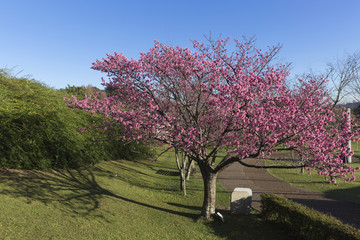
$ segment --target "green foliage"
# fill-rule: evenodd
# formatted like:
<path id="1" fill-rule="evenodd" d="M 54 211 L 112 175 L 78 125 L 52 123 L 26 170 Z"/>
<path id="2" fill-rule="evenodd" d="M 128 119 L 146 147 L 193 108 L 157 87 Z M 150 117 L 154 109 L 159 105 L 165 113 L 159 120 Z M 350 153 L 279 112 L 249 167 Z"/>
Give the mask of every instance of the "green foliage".
<path id="1" fill-rule="evenodd" d="M 302 239 L 312 239 L 316 240 L 321 239 L 345 239 L 349 240 L 354 239 L 360 239 L 360 231 L 349 225 L 342 223 L 334 217 L 326 215 L 314 210 L 297 203 L 295 203 L 285 198 L 264 192 L 261 196 L 262 210 L 262 215 L 264 219 L 276 222 L 282 225 L 290 231 L 295 236 Z"/>
<path id="2" fill-rule="evenodd" d="M 68 84 L 66 88 L 57 91 L 63 93 L 67 95 L 72 95 L 78 98 L 82 98 L 86 92 L 87 93 L 88 93 L 87 89 L 83 86 L 71 86 Z"/>
<path id="3" fill-rule="evenodd" d="M 121 141 L 109 141 L 107 135 L 95 128 L 90 128 L 83 134 L 78 130 L 86 125 L 90 127 L 97 122 L 102 121 L 101 116 L 92 115 L 86 112 L 68 108 L 63 98 L 65 94 L 68 98 L 73 94 L 81 95 L 88 90 L 82 87 L 70 87 L 66 90 L 54 90 L 34 80 L 12 77 L 5 70 L 0 70 L 0 167 L 11 168 L 37 169 L 70 167 L 75 168 L 88 164 L 92 164 L 104 160 L 120 158 L 133 158 L 140 154 L 134 154 L 133 149 L 145 150 L 144 146 L 133 143 L 124 145 Z"/>

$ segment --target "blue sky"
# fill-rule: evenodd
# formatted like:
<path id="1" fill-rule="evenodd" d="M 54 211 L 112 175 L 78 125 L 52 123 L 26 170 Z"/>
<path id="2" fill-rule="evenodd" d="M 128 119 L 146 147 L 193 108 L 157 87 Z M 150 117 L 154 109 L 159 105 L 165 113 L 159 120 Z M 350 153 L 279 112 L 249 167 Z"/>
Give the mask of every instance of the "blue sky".
<path id="1" fill-rule="evenodd" d="M 279 58 L 282 62 L 292 62 L 292 75 L 308 72 L 311 67 L 316 72 L 324 71 L 327 63 L 345 54 L 360 50 L 360 0 L 313 0 L 229 1 L 225 0 L 189 1 L 185 0 L 179 1 L 129 1 L 90 1 L 12 0 L 0 0 L 1 7 L 0 22 L 0 68 L 14 68 L 13 73 L 21 72 L 19 76 L 30 75 L 35 79 L 55 88 L 64 88 L 68 84 L 77 86 L 90 84 L 101 88 L 101 73 L 90 69 L 92 62 L 105 57 L 106 53 L 122 52 L 129 58 L 138 58 L 140 52 L 145 52 L 151 48 L 155 39 L 163 43 L 191 47 L 190 39 L 205 41 L 203 35 L 211 32 L 213 36 L 221 36 L 241 39 L 244 35 L 249 37 L 256 35 L 258 48 L 264 48 L 279 43 L 283 45 Z"/>

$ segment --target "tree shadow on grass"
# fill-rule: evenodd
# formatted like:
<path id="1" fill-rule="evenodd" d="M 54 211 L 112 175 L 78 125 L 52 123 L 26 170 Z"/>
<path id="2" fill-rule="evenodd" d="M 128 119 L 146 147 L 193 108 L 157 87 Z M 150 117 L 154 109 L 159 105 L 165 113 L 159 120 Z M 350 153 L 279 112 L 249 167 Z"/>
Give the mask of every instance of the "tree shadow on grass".
<path id="1" fill-rule="evenodd" d="M 273 223 L 264 221 L 261 219 L 261 215 L 257 211 L 253 211 L 247 215 L 234 215 L 230 213 L 230 210 L 219 207 L 216 211 L 221 213 L 223 215 L 225 222 L 222 222 L 219 218 L 211 221 L 206 221 L 200 218 L 196 221 L 203 221 L 204 224 L 208 226 L 213 230 L 214 234 L 225 239 L 234 240 L 240 239 L 245 240 L 261 239 L 266 240 L 272 239 L 281 240 L 295 240 L 295 238 L 288 233 L 286 229 L 279 228 L 279 226 Z M 166 203 L 170 205 L 179 208 L 187 209 L 200 212 L 202 207 L 169 202 Z"/>
<path id="2" fill-rule="evenodd" d="M 112 161 L 106 163 L 106 167 L 102 167 L 98 166 L 91 169 L 97 174 L 95 175 L 110 178 L 114 178 L 115 175 L 117 179 L 123 181 L 135 186 L 142 188 L 156 190 L 160 191 L 177 192 L 181 193 L 180 190 L 179 184 L 180 174 L 174 174 L 173 173 L 178 173 L 173 170 L 168 168 L 160 169 L 146 166 L 146 164 L 140 163 L 143 165 L 142 169 L 147 168 L 152 174 L 142 171 L 133 168 L 125 165 L 118 161 Z M 201 191 L 203 190 L 195 187 L 188 187 L 187 189 L 190 191 Z M 121 174 L 119 174 L 115 171 L 108 170 L 108 168 L 113 169 L 121 169 Z M 169 172 L 173 174 L 170 174 L 158 174 L 163 171 L 165 172 Z M 146 178 L 146 181 L 138 180 L 142 177 Z M 165 185 L 163 180 L 167 180 Z M 173 184 L 169 184 L 169 182 L 173 182 Z"/>
<path id="3" fill-rule="evenodd" d="M 257 215 L 243 216 L 231 216 L 228 210 L 219 210 L 225 216 L 225 224 L 218 221 L 209 222 L 199 219 L 200 207 L 196 206 L 167 202 L 169 206 L 165 208 L 149 204 L 144 201 L 138 201 L 115 193 L 105 188 L 97 181 L 97 177 L 102 177 L 111 176 L 112 172 L 99 169 L 93 170 L 85 168 L 80 170 L 68 170 L 34 171 L 8 170 L 0 169 L 0 182 L 3 187 L 0 191 L 0 194 L 7 195 L 16 198 L 25 199 L 26 202 L 39 201 L 47 205 L 51 205 L 60 210 L 72 216 L 82 216 L 86 218 L 99 218 L 111 223 L 107 213 L 104 209 L 97 211 L 101 206 L 103 198 L 108 197 L 119 200 L 119 204 L 123 201 L 158 211 L 181 216 L 189 218 L 195 221 L 204 221 L 203 225 L 207 225 L 213 230 L 214 234 L 227 239 L 287 239 L 275 234 L 275 237 L 269 238 L 267 233 L 274 231 L 269 224 L 264 224 Z"/>
<path id="4" fill-rule="evenodd" d="M 105 167 L 98 166 L 93 168 L 93 171 L 98 175 L 104 177 L 112 178 L 116 175 L 116 179 L 123 181 L 135 186 L 143 188 L 163 191 L 167 191 L 174 192 L 178 191 L 178 178 L 172 176 L 168 176 L 157 174 L 158 169 L 148 168 L 152 175 L 145 171 L 141 171 L 131 167 L 125 165 L 120 162 L 116 161 L 110 161 L 112 162 L 107 162 Z M 121 174 L 116 171 L 108 170 L 109 168 L 112 169 L 120 170 Z M 166 185 L 163 184 L 163 179 L 166 179 Z M 172 186 L 167 183 L 174 182 Z M 146 179 L 146 181 L 139 180 L 142 178 Z"/>
<path id="5" fill-rule="evenodd" d="M 177 203 L 168 202 L 166 203 L 172 206 L 183 208 L 187 209 L 196 210 L 200 212 L 201 211 L 201 207 L 197 206 L 193 206 L 185 205 Z"/>
<path id="6" fill-rule="evenodd" d="M 92 170 L 85 168 L 80 170 L 62 170 L 40 171 L 5 170 L 0 168 L 0 183 L 4 183 L 4 188 L 0 190 L 0 194 L 7 195 L 18 198 L 24 198 L 29 204 L 33 201 L 39 201 L 47 205 L 51 204 L 57 208 L 74 216 L 79 216 L 100 217 L 106 220 L 106 218 L 101 211 L 96 211 L 100 206 L 102 197 L 110 197 L 160 211 L 191 218 L 195 220 L 199 216 L 196 214 L 186 213 L 155 206 L 116 194 L 106 189 L 99 185 Z"/>
<path id="7" fill-rule="evenodd" d="M 260 214 L 256 212 L 253 212 L 247 215 L 235 215 L 231 214 L 229 210 L 221 210 L 220 208 L 219 212 L 223 215 L 225 221 L 223 222 L 218 219 L 205 223 L 213 229 L 216 235 L 229 240 L 236 240 L 240 239 L 245 240 L 251 240 L 255 239 L 260 240 L 267 240 L 271 239 L 282 240 L 296 240 L 284 229 L 282 229 L 278 226 L 272 223 L 268 222 L 262 220 Z"/>

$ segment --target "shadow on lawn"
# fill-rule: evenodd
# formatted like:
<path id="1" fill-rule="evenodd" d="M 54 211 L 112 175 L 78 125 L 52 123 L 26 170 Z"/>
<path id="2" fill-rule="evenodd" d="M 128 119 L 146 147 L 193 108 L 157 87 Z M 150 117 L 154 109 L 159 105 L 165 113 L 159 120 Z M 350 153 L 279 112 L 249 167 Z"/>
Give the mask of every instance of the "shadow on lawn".
<path id="1" fill-rule="evenodd" d="M 120 161 L 110 161 L 112 162 L 107 162 L 105 167 L 103 166 L 98 166 L 91 169 L 95 172 L 97 176 L 108 177 L 112 177 L 116 174 L 116 179 L 123 181 L 135 186 L 143 188 L 163 191 L 176 192 L 178 191 L 178 187 L 173 187 L 169 187 L 169 185 L 163 185 L 159 179 L 166 179 L 166 183 L 172 182 L 176 182 L 172 186 L 177 186 L 178 178 L 169 178 L 168 176 L 159 174 L 150 174 L 145 171 L 141 171 L 131 167 L 125 165 Z M 143 168 L 147 168 L 150 172 L 155 173 L 159 170 L 148 166 L 140 162 L 136 162 L 137 166 L 143 164 Z M 117 174 L 112 170 L 115 169 L 120 170 L 121 174 Z M 143 177 L 147 179 L 143 181 L 140 180 Z"/>
<path id="2" fill-rule="evenodd" d="M 117 174 L 116 179 L 123 181 L 135 186 L 143 188 L 162 191 L 175 192 L 179 192 L 179 181 L 180 175 L 175 171 L 171 168 L 166 168 L 162 169 L 154 168 L 145 164 L 141 162 L 136 162 L 137 165 L 143 165 L 142 169 L 147 169 L 151 172 L 156 174 L 148 174 L 147 172 L 141 171 L 125 165 L 120 161 L 112 161 L 106 163 L 106 167 L 99 167 L 99 166 L 92 168 L 97 176 L 108 177 L 113 177 L 116 172 L 108 170 L 108 168 L 113 169 L 121 169 L 121 174 Z M 187 187 L 188 191 L 202 191 L 202 189 L 195 187 Z M 146 178 L 146 181 L 138 181 L 142 176 Z M 167 184 L 160 183 L 165 179 Z M 169 186 L 169 182 L 175 183 Z M 168 173 L 163 175 L 162 172 Z M 162 181 L 156 181 L 160 179 Z M 220 189 L 219 192 L 223 192 Z"/>
<path id="3" fill-rule="evenodd" d="M 350 200 L 360 205 L 360 187 L 350 187 L 352 188 L 340 189 L 341 188 L 337 189 L 331 190 L 325 192 L 326 195 L 333 196 L 342 199 L 352 199 Z"/>
<path id="4" fill-rule="evenodd" d="M 197 206 L 192 206 L 180 204 L 177 203 L 167 202 L 167 204 L 177 207 L 183 208 L 187 209 L 196 210 L 200 212 L 201 211 L 201 207 Z"/>
<path id="5" fill-rule="evenodd" d="M 108 218 L 107 214 L 104 210 L 98 211 L 102 203 L 101 199 L 105 197 L 110 197 L 118 200 L 127 202 L 159 211 L 177 215 L 193 219 L 195 221 L 204 221 L 204 224 L 213 229 L 215 235 L 221 236 L 226 239 L 290 239 L 284 235 L 283 231 L 270 237 L 267 233 L 273 234 L 275 227 L 263 222 L 258 215 L 254 214 L 247 216 L 230 215 L 229 210 L 219 210 L 225 216 L 225 223 L 217 221 L 207 222 L 198 218 L 201 208 L 198 206 L 185 205 L 176 203 L 168 202 L 169 208 L 165 208 L 152 205 L 132 199 L 121 196 L 110 191 L 99 185 L 96 179 L 99 176 L 109 176 L 110 172 L 97 169 L 91 170 L 86 168 L 81 170 L 24 171 L 18 170 L 6 170 L 0 169 L 0 183 L 4 183 L 4 188 L 0 190 L 0 194 L 8 195 L 14 197 L 22 199 L 23 198 L 30 203 L 33 201 L 39 201 L 53 206 L 73 216 L 82 216 L 90 218 L 98 217 L 105 221 L 112 222 Z M 198 211 L 198 213 L 187 213 L 185 209 Z M 179 208 L 179 210 L 174 210 L 170 208 Z"/>
<path id="6" fill-rule="evenodd" d="M 87 168 L 80 170 L 67 170 L 37 171 L 28 171 L 6 170 L 0 169 L 0 182 L 5 184 L 10 187 L 0 190 L 0 194 L 9 195 L 13 197 L 24 197 L 30 203 L 35 200 L 40 201 L 46 204 L 52 204 L 63 211 L 76 215 L 88 216 L 88 215 L 100 217 L 105 219 L 104 215 L 95 211 L 100 207 L 100 202 L 102 198 L 107 196 L 160 211 L 178 215 L 191 218 L 195 220 L 198 216 L 197 214 L 186 213 L 160 207 L 141 202 L 118 195 L 104 188 L 99 185 L 92 170 Z"/>
<path id="7" fill-rule="evenodd" d="M 260 240 L 267 240 L 271 239 L 282 240 L 296 240 L 290 233 L 271 222 L 266 222 L 262 220 L 260 214 L 253 212 L 248 215 L 235 215 L 231 214 L 229 210 L 219 210 L 225 219 L 224 223 L 219 220 L 212 221 L 204 223 L 209 226 L 214 230 L 214 234 L 228 240 L 236 240 L 240 239 L 245 240 L 251 240 L 255 239 Z"/>

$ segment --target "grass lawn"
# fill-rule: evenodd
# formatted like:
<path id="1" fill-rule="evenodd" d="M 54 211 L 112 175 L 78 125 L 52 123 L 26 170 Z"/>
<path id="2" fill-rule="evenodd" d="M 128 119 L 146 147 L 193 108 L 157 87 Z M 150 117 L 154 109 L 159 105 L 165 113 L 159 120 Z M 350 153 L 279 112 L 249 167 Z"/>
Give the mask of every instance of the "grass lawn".
<path id="1" fill-rule="evenodd" d="M 306 170 L 303 174 L 300 173 L 300 169 L 268 169 L 268 172 L 272 175 L 282 180 L 299 187 L 310 189 L 314 191 L 321 192 L 338 198 L 356 202 L 360 204 L 360 170 L 355 173 L 356 178 L 356 182 L 346 183 L 342 180 L 338 180 L 336 185 L 329 183 L 329 179 L 325 179 L 325 177 L 317 174 L 317 172 L 313 170 L 310 171 L 310 175 Z M 266 165 L 274 165 L 278 164 L 283 165 L 287 164 L 287 163 L 270 160 L 266 160 Z M 359 163 L 353 163 L 350 165 L 354 168 L 360 165 Z"/>
<path id="2" fill-rule="evenodd" d="M 167 153 L 156 162 L 144 161 L 114 161 L 104 162 L 89 168 L 78 170 L 38 171 L 6 170 L 0 168 L 0 239 L 288 239 L 284 232 L 269 223 L 262 221 L 256 212 L 246 216 L 233 216 L 229 214 L 229 201 L 230 195 L 218 184 L 217 206 L 225 218 L 226 223 L 214 222 L 209 222 L 199 219 L 200 209 L 203 193 L 202 179 L 192 177 L 188 183 L 188 197 L 183 197 L 182 192 L 178 190 L 179 181 L 177 176 L 157 174 L 158 170 L 177 172 L 173 154 Z"/>

